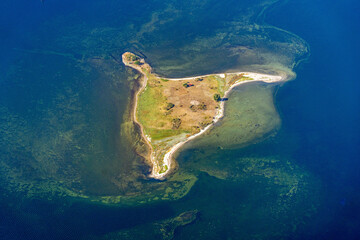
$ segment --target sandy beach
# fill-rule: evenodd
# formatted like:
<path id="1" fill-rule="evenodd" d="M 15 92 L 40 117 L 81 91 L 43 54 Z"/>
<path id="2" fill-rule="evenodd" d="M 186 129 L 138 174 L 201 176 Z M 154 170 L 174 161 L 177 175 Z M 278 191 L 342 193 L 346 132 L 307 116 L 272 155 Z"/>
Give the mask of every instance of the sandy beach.
<path id="1" fill-rule="evenodd" d="M 143 73 L 141 68 L 133 65 L 128 64 L 126 60 L 124 55 L 122 55 L 122 59 L 123 63 L 127 66 L 135 69 L 140 72 L 143 76 L 143 78 L 144 78 L 140 88 L 138 90 L 135 95 L 135 100 L 132 117 L 134 122 L 139 125 L 142 136 L 142 137 L 145 141 L 145 143 L 149 146 L 150 150 L 150 152 L 149 156 L 150 160 L 154 167 L 154 160 L 152 156 L 153 149 L 151 144 L 150 142 L 150 138 L 145 134 L 144 129 L 142 125 L 138 120 L 136 115 L 136 111 L 138 104 L 138 98 L 141 92 L 145 89 L 147 85 L 148 77 Z"/>
<path id="2" fill-rule="evenodd" d="M 148 80 L 147 76 L 139 65 L 129 64 L 126 60 L 123 54 L 122 59 L 124 64 L 139 71 L 143 76 L 143 81 L 141 84 L 141 86 L 137 92 L 134 101 L 133 118 L 134 122 L 140 126 L 142 137 L 148 146 L 150 150 L 149 155 L 149 159 L 152 165 L 152 171 L 149 177 L 157 179 L 164 179 L 173 167 L 173 157 L 177 150 L 181 148 L 185 144 L 190 141 L 196 138 L 206 132 L 217 122 L 224 116 L 225 101 L 221 101 L 211 124 L 208 125 L 199 132 L 187 138 L 183 141 L 177 143 L 166 152 L 163 159 L 162 166 L 158 163 L 154 156 L 154 151 L 151 142 L 151 138 L 145 134 L 144 129 L 142 125 L 138 120 L 136 114 L 138 104 L 138 100 L 139 96 L 146 88 Z M 286 81 L 286 77 L 278 75 L 272 75 L 250 72 L 235 72 L 233 73 L 228 73 L 210 74 L 198 76 L 189 77 L 185 78 L 164 78 L 157 76 L 162 79 L 165 79 L 169 81 L 180 81 L 193 80 L 210 76 L 218 76 L 222 78 L 225 78 L 227 74 L 233 74 L 242 75 L 250 80 L 248 80 L 235 82 L 229 89 L 225 92 L 223 97 L 226 98 L 231 90 L 235 87 L 244 84 L 251 82 L 258 82 L 273 83 L 277 82 Z M 160 170 L 165 168 L 167 170 L 162 172 Z M 151 73 L 151 68 L 149 65 L 149 70 Z"/>
<path id="3" fill-rule="evenodd" d="M 157 179 L 164 179 L 166 175 L 167 175 L 171 168 L 172 162 L 174 161 L 173 156 L 177 150 L 181 148 L 185 144 L 190 141 L 201 135 L 207 131 L 217 122 L 224 116 L 225 101 L 222 101 L 216 115 L 215 115 L 213 119 L 213 123 L 207 126 L 198 133 L 193 135 L 189 137 L 184 141 L 178 143 L 171 148 L 165 155 L 163 161 L 163 165 L 168 165 L 168 170 L 163 173 L 154 174 L 153 170 L 150 176 Z M 252 80 L 241 81 L 233 84 L 224 94 L 224 98 L 226 98 L 232 89 L 240 85 L 245 84 L 251 82 L 258 82 L 273 83 L 278 82 L 285 81 L 285 77 L 276 75 L 271 75 L 249 72 L 238 72 L 234 73 L 226 73 L 227 74 L 242 74 L 246 77 L 252 78 Z M 225 72 L 221 74 L 213 74 L 183 78 L 162 78 L 171 81 L 192 80 L 198 78 L 214 75 L 219 76 L 223 78 L 225 77 Z"/>

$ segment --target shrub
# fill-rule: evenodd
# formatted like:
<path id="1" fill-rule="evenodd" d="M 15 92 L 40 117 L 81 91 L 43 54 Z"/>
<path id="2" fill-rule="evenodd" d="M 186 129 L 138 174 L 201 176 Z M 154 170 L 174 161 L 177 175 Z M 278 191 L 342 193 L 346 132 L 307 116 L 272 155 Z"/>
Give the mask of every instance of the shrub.
<path id="1" fill-rule="evenodd" d="M 173 127 L 171 128 L 174 129 L 178 129 L 180 127 L 181 123 L 181 119 L 180 118 L 176 118 L 172 120 Z"/>
<path id="2" fill-rule="evenodd" d="M 190 105 L 190 110 L 194 112 L 198 111 L 197 110 L 197 107 L 194 105 Z"/>
<path id="3" fill-rule="evenodd" d="M 207 110 L 207 108 L 206 104 L 202 103 L 198 105 L 198 109 L 203 110 Z"/>
<path id="4" fill-rule="evenodd" d="M 202 121 L 204 122 L 199 122 L 200 129 L 201 127 L 202 129 L 211 124 L 213 122 L 211 121 Z"/>
<path id="5" fill-rule="evenodd" d="M 135 55 L 131 55 L 131 61 L 136 61 L 140 59 Z"/>
<path id="6" fill-rule="evenodd" d="M 166 107 L 166 110 L 168 110 L 172 109 L 175 105 L 172 103 L 168 103 Z"/>
<path id="7" fill-rule="evenodd" d="M 218 101 L 216 102 L 220 101 L 221 98 L 219 94 L 214 94 L 214 96 L 213 96 L 215 101 Z"/>

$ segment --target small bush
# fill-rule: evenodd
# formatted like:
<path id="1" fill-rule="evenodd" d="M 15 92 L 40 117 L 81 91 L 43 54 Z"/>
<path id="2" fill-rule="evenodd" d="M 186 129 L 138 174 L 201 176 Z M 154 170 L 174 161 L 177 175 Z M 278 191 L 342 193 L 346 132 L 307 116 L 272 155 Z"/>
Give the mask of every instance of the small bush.
<path id="1" fill-rule="evenodd" d="M 221 98 L 219 94 L 214 94 L 213 99 L 214 97 L 214 100 L 218 102 L 218 100 L 219 102 Z"/>
<path id="2" fill-rule="evenodd" d="M 201 127 L 202 129 L 211 124 L 213 122 L 211 121 L 202 121 L 204 122 L 199 122 L 200 129 Z"/>
<path id="3" fill-rule="evenodd" d="M 166 110 L 168 110 L 172 109 L 175 105 L 172 103 L 168 103 L 166 107 Z"/>
<path id="4" fill-rule="evenodd" d="M 194 112 L 198 111 L 197 110 L 197 107 L 194 105 L 190 105 L 190 110 Z"/>
<path id="5" fill-rule="evenodd" d="M 176 118 L 172 120 L 172 125 L 173 123 L 172 129 L 178 129 L 180 127 L 181 123 L 181 119 L 180 118 Z"/>
<path id="6" fill-rule="evenodd" d="M 198 105 L 198 109 L 203 110 L 207 110 L 207 105 L 203 103 L 202 103 Z"/>
<path id="7" fill-rule="evenodd" d="M 135 55 L 131 55 L 131 61 L 136 61 L 140 59 Z"/>

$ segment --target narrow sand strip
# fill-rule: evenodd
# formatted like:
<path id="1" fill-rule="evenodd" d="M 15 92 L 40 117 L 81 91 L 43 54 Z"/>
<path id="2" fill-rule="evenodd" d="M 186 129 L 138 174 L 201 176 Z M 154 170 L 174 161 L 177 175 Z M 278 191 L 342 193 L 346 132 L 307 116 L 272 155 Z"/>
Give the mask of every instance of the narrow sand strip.
<path id="1" fill-rule="evenodd" d="M 209 129 L 224 116 L 224 111 L 225 103 L 226 102 L 222 101 L 216 115 L 215 115 L 213 119 L 213 123 L 207 126 L 198 133 L 193 135 L 189 137 L 184 141 L 178 143 L 171 148 L 165 155 L 163 161 L 163 166 L 168 165 L 168 170 L 162 173 L 154 173 L 154 168 L 150 176 L 150 177 L 158 179 L 163 179 L 167 175 L 170 170 L 173 159 L 173 154 L 186 143 L 197 137 L 201 135 Z M 242 74 L 246 77 L 252 78 L 253 80 L 240 81 L 234 84 L 224 93 L 224 99 L 234 87 L 247 83 L 252 82 L 258 82 L 273 83 L 278 82 L 285 81 L 286 77 L 275 75 L 270 75 L 257 73 L 247 72 L 239 72 L 235 73 L 227 73 L 230 74 Z M 164 79 L 173 81 L 190 80 L 203 77 L 214 75 L 220 76 L 220 77 L 224 78 L 226 74 L 208 74 L 210 75 L 205 75 L 193 77 L 185 78 L 162 78 Z"/>

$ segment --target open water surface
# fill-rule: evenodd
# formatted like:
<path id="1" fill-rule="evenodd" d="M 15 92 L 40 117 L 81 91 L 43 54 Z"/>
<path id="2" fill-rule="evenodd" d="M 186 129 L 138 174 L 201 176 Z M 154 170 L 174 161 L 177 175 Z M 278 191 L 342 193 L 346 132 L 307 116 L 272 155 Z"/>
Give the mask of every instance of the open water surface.
<path id="1" fill-rule="evenodd" d="M 359 3 L 351 0 L 343 1 L 233 1 L 91 1 L 47 0 L 43 6 L 40 1 L 6 0 L 0 3 L 0 172 L 0 239 L 326 239 L 358 239 L 360 235 L 359 203 L 360 167 L 359 161 L 360 129 L 359 83 L 356 72 L 359 61 Z M 253 83 L 237 87 L 229 96 L 224 119 L 210 132 L 187 146 L 177 156 L 178 170 L 164 183 L 146 178 L 149 169 L 134 152 L 134 132 L 128 118 L 129 102 L 137 73 L 124 67 L 118 60 L 124 51 L 131 51 L 144 56 L 158 74 L 170 77 L 178 77 L 238 70 L 269 72 L 297 72 L 297 78 L 281 86 Z M 185 211 L 198 210 L 196 221 L 182 227 L 174 218 Z"/>

